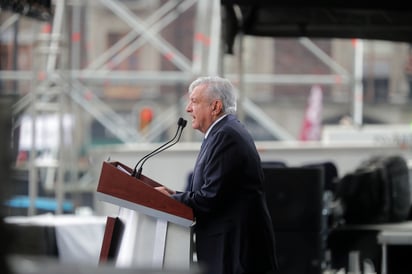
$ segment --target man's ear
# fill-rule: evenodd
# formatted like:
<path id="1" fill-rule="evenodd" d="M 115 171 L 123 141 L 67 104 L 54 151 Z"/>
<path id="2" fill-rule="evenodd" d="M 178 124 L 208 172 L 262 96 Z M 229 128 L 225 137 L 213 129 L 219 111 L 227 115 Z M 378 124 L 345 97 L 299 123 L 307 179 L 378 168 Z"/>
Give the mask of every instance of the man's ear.
<path id="1" fill-rule="evenodd" d="M 221 100 L 217 100 L 215 105 L 214 110 L 218 112 L 216 113 L 221 113 L 223 109 L 223 105 Z"/>

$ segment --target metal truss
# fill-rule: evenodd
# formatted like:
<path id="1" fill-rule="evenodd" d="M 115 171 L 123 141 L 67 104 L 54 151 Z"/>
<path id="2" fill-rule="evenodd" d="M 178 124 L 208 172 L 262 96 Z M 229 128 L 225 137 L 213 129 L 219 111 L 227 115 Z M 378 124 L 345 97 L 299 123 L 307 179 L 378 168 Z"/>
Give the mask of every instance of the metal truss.
<path id="1" fill-rule="evenodd" d="M 220 6 L 220 0 L 121 1 L 117 0 L 84 1 L 78 0 L 54 0 L 54 13 L 51 32 L 46 33 L 39 31 L 38 35 L 36 59 L 37 65 L 30 71 L 0 71 L 0 80 L 31 81 L 32 91 L 21 98 L 13 108 L 14 114 L 29 113 L 34 119 L 45 112 L 57 114 L 61 123 L 66 113 L 74 112 L 75 107 L 79 107 L 98 121 L 109 131 L 124 143 L 150 142 L 154 140 L 167 128 L 174 124 L 180 111 L 181 104 L 172 105 L 157 116 L 148 131 L 143 134 L 129 126 L 128 122 L 97 95 L 96 87 L 106 80 L 114 84 L 128 83 L 151 84 L 155 83 L 166 84 L 181 84 L 185 86 L 195 77 L 201 75 L 223 75 L 240 83 L 240 91 L 243 83 L 258 83 L 333 84 L 337 73 L 346 82 L 350 82 L 349 74 L 320 50 L 309 39 L 301 38 L 301 43 L 311 52 L 332 68 L 335 73 L 331 75 L 298 75 L 247 74 L 240 70 L 236 73 L 224 73 L 225 54 L 222 50 L 222 19 L 225 15 Z M 68 38 L 77 35 L 86 36 L 81 31 L 81 25 L 85 23 L 81 18 L 82 11 L 91 12 L 97 6 L 121 20 L 129 29 L 125 35 L 115 43 L 90 61 L 86 66 L 82 66 L 80 58 L 81 48 L 79 43 Z M 69 189 L 71 185 L 82 181 L 77 175 L 71 176 L 68 183 L 65 175 L 69 172 L 77 173 L 76 164 L 76 143 L 65 147 L 63 137 L 74 132 L 67 133 L 60 124 L 60 147 L 53 151 L 53 155 L 56 159 L 52 165 L 46 167 L 50 178 L 57 178 L 53 185 L 58 203 L 57 213 L 61 213 L 65 190 Z M 190 60 L 175 46 L 162 37 L 161 32 L 171 23 L 192 7 L 196 10 L 194 23 L 193 56 Z M 178 69 L 174 70 L 143 71 L 115 70 L 111 69 L 124 61 L 135 51 L 148 44 L 164 56 Z M 293 137 L 280 127 L 248 98 L 242 96 L 241 108 L 278 139 L 293 139 Z M 37 196 L 37 187 L 39 168 L 36 158 L 36 149 L 33 145 L 30 161 L 30 197 L 32 202 L 29 211 L 30 215 L 35 214 L 34 201 Z M 134 11 L 133 5 L 145 5 L 153 5 L 158 6 L 150 15 L 142 16 Z M 0 34 L 5 33 L 21 16 L 12 15 L 0 25 Z M 239 63 L 243 65 L 242 55 L 243 47 L 239 46 Z M 74 124 L 73 131 L 80 130 Z M 34 131 L 32 143 L 36 143 Z M 38 22 L 40 27 L 45 22 Z"/>

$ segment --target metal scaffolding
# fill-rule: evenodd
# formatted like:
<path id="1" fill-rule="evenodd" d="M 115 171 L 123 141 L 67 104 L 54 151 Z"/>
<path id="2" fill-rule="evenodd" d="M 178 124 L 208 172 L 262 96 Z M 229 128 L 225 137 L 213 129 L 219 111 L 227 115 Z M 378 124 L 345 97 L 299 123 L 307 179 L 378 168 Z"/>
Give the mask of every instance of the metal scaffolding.
<path id="1" fill-rule="evenodd" d="M 332 69 L 332 75 L 284 75 L 244 73 L 240 68 L 236 73 L 224 71 L 225 54 L 223 50 L 222 27 L 222 20 L 225 16 L 219 0 L 126 1 L 116 0 L 85 1 L 77 0 L 57 0 L 53 1 L 54 13 L 52 22 L 37 22 L 36 42 L 32 70 L 0 70 L 0 80 L 31 81 L 31 91 L 22 97 L 13 108 L 15 115 L 26 113 L 32 118 L 32 147 L 29 164 L 29 192 L 30 200 L 29 215 L 36 214 L 35 201 L 38 195 L 38 175 L 44 171 L 47 184 L 54 190 L 57 203 L 56 213 L 62 213 L 65 191 L 74 191 L 86 176 L 80 179 L 77 164 L 80 144 L 76 141 L 75 134 L 79 130 L 77 121 L 82 119 L 81 113 L 87 113 L 101 124 L 109 132 L 124 143 L 150 142 L 154 140 L 167 128 L 174 124 L 182 108 L 180 104 L 171 105 L 156 117 L 148 131 L 143 134 L 137 130 L 106 102 L 98 96 L 100 86 L 107 81 L 113 84 L 167 85 L 178 84 L 185 86 L 195 77 L 201 75 L 223 75 L 240 83 L 239 89 L 242 93 L 242 83 L 259 83 L 330 84 L 335 82 L 337 74 L 343 83 L 351 83 L 350 74 L 341 67 L 306 38 L 300 39 L 300 43 Z M 82 59 L 83 49 L 79 42 L 79 37 L 84 38 L 88 35 L 98 36 L 87 28 L 91 16 L 95 19 L 93 25 L 105 20 L 112 20 L 115 15 L 121 22 L 124 35 L 109 47 L 90 57 L 86 65 Z M 45 164 L 38 161 L 36 122 L 45 113 L 58 116 L 59 139 L 58 147 L 51 152 L 53 161 Z M 195 17 L 193 22 L 194 34 L 191 59 L 182 51 L 162 37 L 162 31 L 188 10 L 192 10 Z M 136 71 L 116 69 L 112 69 L 128 59 L 132 53 L 148 44 L 171 64 L 176 69 L 162 70 L 156 68 Z M 264 128 L 279 139 L 289 140 L 294 138 L 253 103 L 245 94 L 241 93 L 240 110 L 251 116 Z M 1 25 L 0 34 L 10 29 L 21 16 L 11 14 Z M 238 47 L 239 67 L 244 66 L 242 35 Z M 73 126 L 68 129 L 63 126 L 66 115 L 73 115 Z"/>
<path id="2" fill-rule="evenodd" d="M 178 106 L 172 106 L 157 117 L 153 128 L 143 136 L 105 102 L 94 95 L 93 84 L 109 80 L 116 82 L 143 83 L 188 83 L 196 74 L 217 74 L 214 63 L 220 62 L 219 39 L 213 39 L 212 45 L 205 46 L 204 41 L 198 40 L 194 42 L 194 53 L 196 57 L 193 62 L 160 35 L 160 31 L 187 10 L 197 5 L 197 12 L 212 15 L 214 28 L 211 30 L 204 21 L 197 20 L 196 24 L 205 36 L 210 35 L 213 30 L 213 35 L 219 35 L 220 21 L 220 1 L 198 1 L 194 0 L 174 1 L 138 1 L 157 5 L 157 9 L 148 17 L 142 18 L 132 11 L 133 3 L 126 1 L 102 0 L 97 3 L 93 1 L 76 1 L 54 0 L 54 15 L 51 23 L 39 22 L 34 54 L 32 71 L 1 71 L 1 80 L 30 81 L 31 91 L 20 99 L 13 108 L 15 116 L 24 113 L 31 118 L 31 142 L 32 146 L 28 163 L 29 177 L 29 192 L 30 204 L 27 215 L 36 215 L 36 200 L 38 196 L 39 181 L 44 179 L 44 184 L 54 191 L 57 204 L 56 213 L 63 213 L 63 205 L 66 191 L 82 179 L 78 177 L 77 168 L 78 148 L 74 140 L 75 122 L 71 128 L 64 128 L 64 120 L 67 115 L 73 114 L 74 104 L 99 122 L 123 143 L 149 142 L 175 121 L 178 114 Z M 81 25 L 85 23 L 81 18 L 81 12 L 92 13 L 96 6 L 104 7 L 127 24 L 130 30 L 125 36 L 89 63 L 84 69 L 81 65 L 80 44 L 70 38 L 76 35 L 85 35 L 81 30 Z M 115 66 L 114 60 L 120 63 L 145 43 L 149 44 L 163 55 L 174 56 L 168 60 L 179 69 L 171 71 L 112 71 L 107 65 Z M 46 162 L 38 159 L 39 149 L 39 118 L 52 113 L 58 118 L 58 146 L 47 152 L 50 157 Z M 20 15 L 12 15 L 1 26 L 2 33 L 19 20 Z M 201 15 L 202 20 L 209 21 Z M 93 94 L 85 99 L 87 94 Z M 203 63 L 208 62 L 208 67 Z"/>

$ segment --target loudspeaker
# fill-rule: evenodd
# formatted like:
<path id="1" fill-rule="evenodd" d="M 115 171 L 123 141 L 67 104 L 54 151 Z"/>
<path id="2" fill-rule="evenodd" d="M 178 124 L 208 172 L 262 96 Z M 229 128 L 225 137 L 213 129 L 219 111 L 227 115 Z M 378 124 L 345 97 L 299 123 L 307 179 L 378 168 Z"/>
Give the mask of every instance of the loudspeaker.
<path id="1" fill-rule="evenodd" d="M 283 168 L 273 167 L 263 167 L 265 179 L 264 188 L 268 207 L 271 217 L 276 239 L 276 245 L 279 267 L 278 273 L 287 274 L 320 274 L 322 270 L 323 254 L 325 244 L 324 239 L 325 227 L 322 213 L 323 207 L 323 201 L 324 179 L 323 169 L 314 167 L 287 167 Z"/>

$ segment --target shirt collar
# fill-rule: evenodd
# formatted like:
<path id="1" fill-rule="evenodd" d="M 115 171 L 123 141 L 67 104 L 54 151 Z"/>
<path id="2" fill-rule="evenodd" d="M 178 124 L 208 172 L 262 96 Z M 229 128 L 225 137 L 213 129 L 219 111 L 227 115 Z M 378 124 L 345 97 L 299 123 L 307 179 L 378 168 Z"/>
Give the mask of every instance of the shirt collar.
<path id="1" fill-rule="evenodd" d="M 229 114 L 225 114 L 219 118 L 215 121 L 214 122 L 208 129 L 204 137 L 205 140 L 208 136 L 212 128 L 221 120 Z"/>

